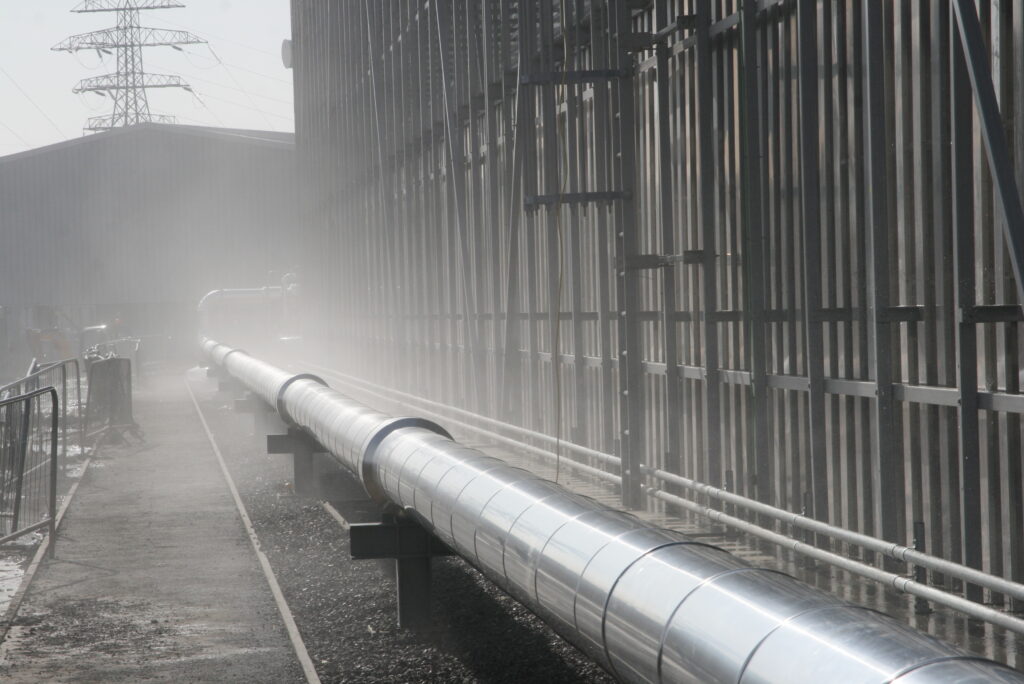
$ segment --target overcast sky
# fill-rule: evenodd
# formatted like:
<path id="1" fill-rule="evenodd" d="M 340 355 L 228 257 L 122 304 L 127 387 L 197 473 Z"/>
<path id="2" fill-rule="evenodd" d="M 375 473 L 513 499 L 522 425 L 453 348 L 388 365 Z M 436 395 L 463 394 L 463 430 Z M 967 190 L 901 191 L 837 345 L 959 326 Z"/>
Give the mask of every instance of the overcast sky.
<path id="1" fill-rule="evenodd" d="M 146 72 L 179 75 L 191 84 L 199 99 L 179 89 L 149 90 L 151 112 L 176 116 L 178 123 L 285 131 L 293 131 L 291 72 L 283 67 L 279 50 L 283 39 L 290 37 L 289 0 L 182 0 L 186 8 L 141 11 L 143 26 L 190 31 L 209 41 L 209 45 L 188 45 L 182 53 L 167 47 L 145 48 L 143 60 Z M 70 12 L 81 0 L 0 0 L 0 156 L 80 136 L 87 117 L 111 113 L 111 99 L 92 93 L 76 95 L 70 91 L 79 80 L 116 71 L 116 57 L 85 50 L 76 54 L 49 50 L 67 36 L 116 25 L 116 13 L 75 14 Z"/>

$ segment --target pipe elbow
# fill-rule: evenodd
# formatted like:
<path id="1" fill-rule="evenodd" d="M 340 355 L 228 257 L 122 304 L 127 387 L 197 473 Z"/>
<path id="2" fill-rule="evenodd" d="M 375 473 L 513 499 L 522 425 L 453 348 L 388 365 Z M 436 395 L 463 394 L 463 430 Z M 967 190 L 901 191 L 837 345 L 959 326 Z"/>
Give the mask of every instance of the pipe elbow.
<path id="1" fill-rule="evenodd" d="M 210 302 L 215 299 L 220 297 L 225 291 L 222 289 L 214 289 L 205 294 L 199 301 L 197 305 L 197 312 L 205 312 L 209 306 Z"/>

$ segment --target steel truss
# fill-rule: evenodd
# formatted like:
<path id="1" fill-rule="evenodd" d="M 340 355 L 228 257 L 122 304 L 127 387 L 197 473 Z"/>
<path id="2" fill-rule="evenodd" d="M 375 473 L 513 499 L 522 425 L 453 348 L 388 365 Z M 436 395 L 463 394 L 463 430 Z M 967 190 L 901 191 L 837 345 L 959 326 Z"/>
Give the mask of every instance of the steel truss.
<path id="1" fill-rule="evenodd" d="M 176 46 L 206 42 L 187 31 L 147 28 L 140 25 L 139 10 L 178 8 L 185 6 L 173 0 L 87 0 L 71 11 L 79 13 L 117 12 L 117 26 L 70 37 L 51 48 L 56 51 L 76 52 L 82 50 L 117 51 L 117 72 L 83 80 L 73 89 L 73 93 L 94 92 L 112 97 L 114 105 L 113 114 L 89 118 L 85 130 L 95 132 L 147 122 L 174 123 L 174 117 L 151 114 L 146 91 L 152 88 L 181 88 L 192 92 L 187 83 L 176 76 L 145 73 L 142 61 L 142 47 Z"/>

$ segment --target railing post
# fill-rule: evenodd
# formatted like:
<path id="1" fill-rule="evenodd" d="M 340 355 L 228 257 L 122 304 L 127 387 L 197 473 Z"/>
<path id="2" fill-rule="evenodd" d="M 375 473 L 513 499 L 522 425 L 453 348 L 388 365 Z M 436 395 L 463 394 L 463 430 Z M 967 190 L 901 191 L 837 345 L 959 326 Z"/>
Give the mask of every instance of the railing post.
<path id="1" fill-rule="evenodd" d="M 58 475 L 58 459 L 57 442 L 58 420 L 58 407 L 66 412 L 66 405 L 58 400 L 56 391 L 51 387 L 51 399 L 52 403 L 51 418 L 50 464 L 48 512 L 49 518 L 49 531 L 48 554 L 51 559 L 55 557 L 57 500 Z M 66 432 L 66 419 L 61 421 L 61 429 Z"/>
<path id="2" fill-rule="evenodd" d="M 60 403 L 61 417 L 60 421 L 61 443 L 61 451 L 60 468 L 62 473 L 66 465 L 67 455 L 67 391 L 68 375 L 66 361 L 60 365 L 61 379 L 61 390 Z"/>
<path id="3" fill-rule="evenodd" d="M 31 423 L 32 398 L 26 398 L 23 403 L 23 412 L 21 418 L 21 428 L 19 436 L 19 446 L 18 461 L 15 467 L 16 473 L 15 477 L 14 496 L 11 523 L 11 532 L 16 531 L 18 527 L 21 505 L 24 466 L 30 441 L 29 434 Z"/>

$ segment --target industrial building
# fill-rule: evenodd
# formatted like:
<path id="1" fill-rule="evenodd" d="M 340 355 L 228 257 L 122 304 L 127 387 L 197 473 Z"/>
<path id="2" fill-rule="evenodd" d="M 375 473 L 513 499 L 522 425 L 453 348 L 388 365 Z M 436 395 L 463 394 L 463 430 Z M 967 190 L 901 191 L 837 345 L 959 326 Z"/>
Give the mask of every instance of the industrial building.
<path id="1" fill-rule="evenodd" d="M 8 358 L 27 356 L 26 329 L 80 328 L 119 320 L 135 335 L 193 335 L 195 302 L 214 287 L 275 282 L 294 265 L 289 255 L 294 253 L 294 146 L 292 134 L 159 124 L 140 124 L 0 158 L 0 232 L 4 240 L 0 255 L 0 332 L 6 332 L 0 343 Z"/>

